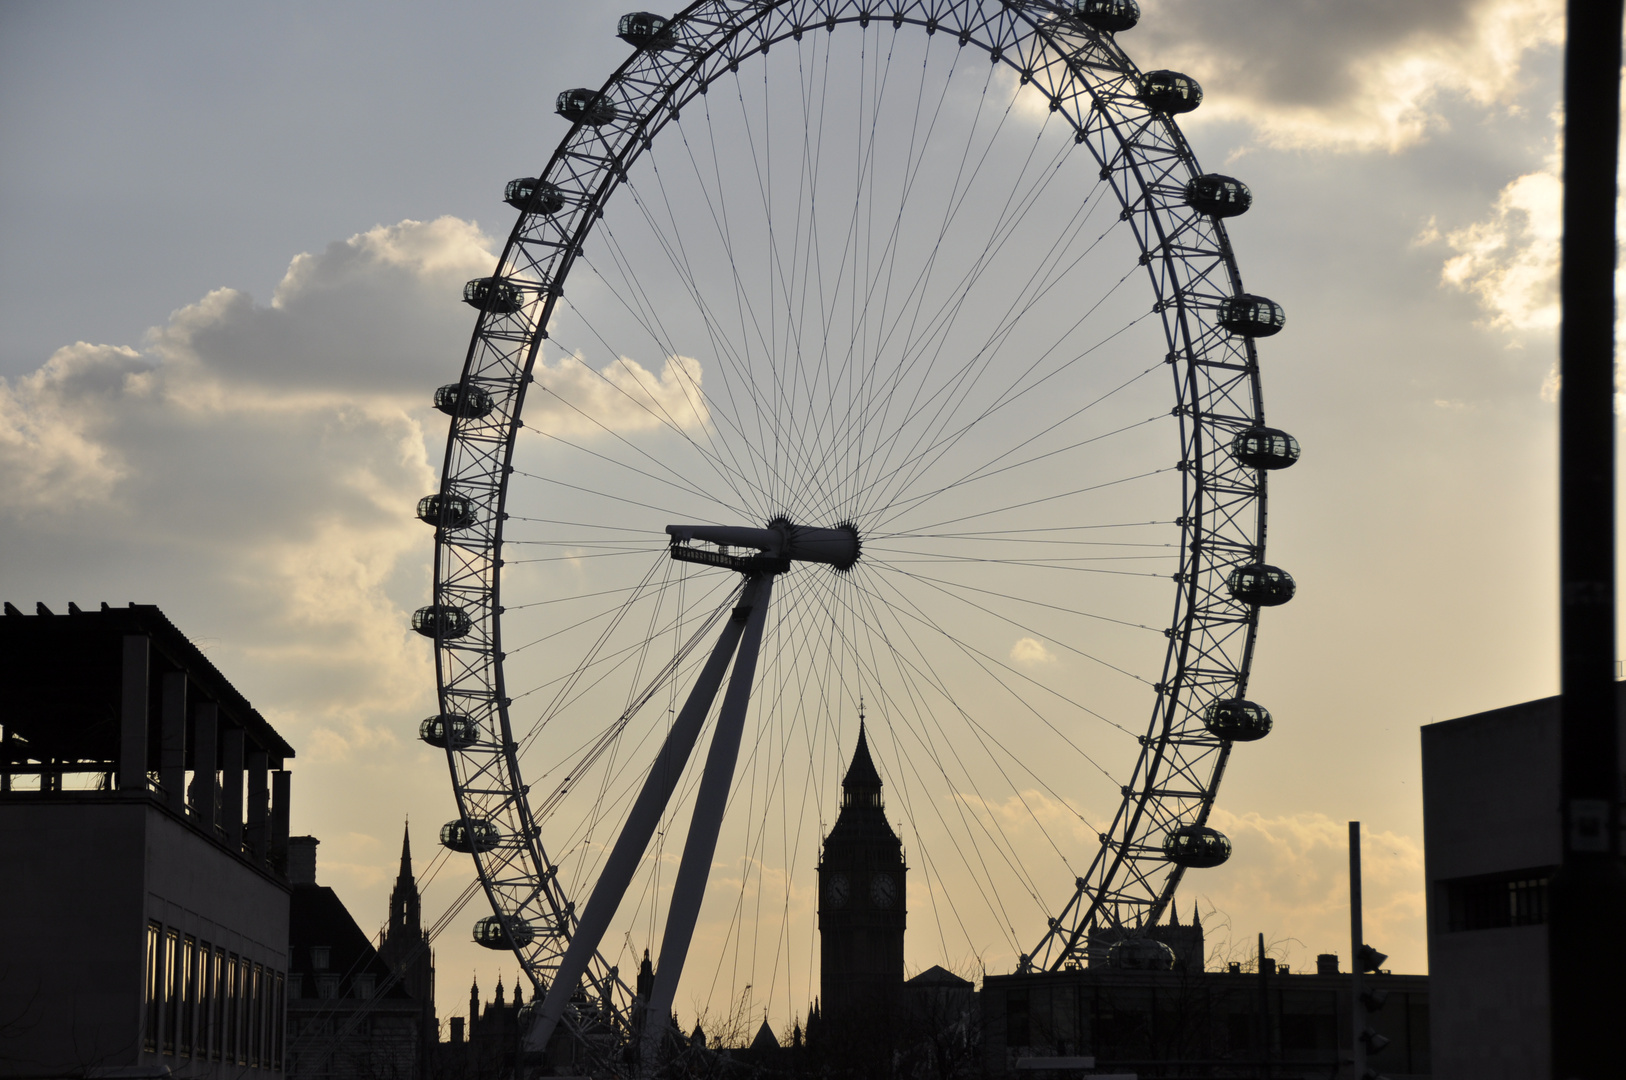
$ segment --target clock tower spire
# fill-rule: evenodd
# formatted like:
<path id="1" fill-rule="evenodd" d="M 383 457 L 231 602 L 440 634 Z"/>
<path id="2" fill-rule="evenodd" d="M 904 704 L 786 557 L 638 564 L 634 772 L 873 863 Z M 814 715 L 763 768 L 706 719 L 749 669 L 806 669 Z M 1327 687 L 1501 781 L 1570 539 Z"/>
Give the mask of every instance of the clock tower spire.
<path id="1" fill-rule="evenodd" d="M 824 1031 L 832 1045 L 854 1048 L 884 1040 L 899 1011 L 904 971 L 903 948 L 906 919 L 906 868 L 901 842 L 885 818 L 881 777 L 870 753 L 862 706 L 857 744 L 843 782 L 841 811 L 824 842 L 819 865 L 819 924 L 821 940 L 821 1002 Z"/>

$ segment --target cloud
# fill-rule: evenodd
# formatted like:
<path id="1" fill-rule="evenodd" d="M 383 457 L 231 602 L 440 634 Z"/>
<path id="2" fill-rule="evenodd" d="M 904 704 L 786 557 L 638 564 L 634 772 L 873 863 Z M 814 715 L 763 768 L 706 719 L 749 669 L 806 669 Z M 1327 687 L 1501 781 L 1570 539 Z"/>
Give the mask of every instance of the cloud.
<path id="1" fill-rule="evenodd" d="M 658 376 L 626 356 L 596 371 L 583 362 L 579 353 L 560 357 L 550 363 L 544 355 L 535 370 L 536 388 L 527 400 L 526 424 L 562 438 L 588 437 L 603 433 L 607 427 L 620 432 L 644 431 L 664 426 L 691 432 L 706 427 L 711 416 L 701 392 L 701 364 L 692 357 L 676 356 L 667 358 Z"/>
<path id="2" fill-rule="evenodd" d="M 1256 813 L 1237 814 L 1216 808 L 1210 823 L 1231 839 L 1235 852 L 1223 868 L 1187 873 L 1182 886 L 1182 908 L 1194 898 L 1201 898 L 1211 958 L 1242 959 L 1258 931 L 1284 943 L 1276 952 L 1301 969 L 1313 969 L 1314 955 L 1323 952 L 1341 953 L 1347 971 L 1349 934 L 1347 825 L 1315 812 L 1269 818 Z M 1363 925 L 1369 942 L 1390 955 L 1393 971 L 1427 970 L 1423 849 L 1420 840 L 1389 832 L 1367 832 L 1362 843 Z M 1233 940 L 1206 915 L 1210 904 L 1221 913 L 1246 911 L 1255 925 L 1229 927 Z"/>
<path id="3" fill-rule="evenodd" d="M 1541 170 L 1522 175 L 1502 189 L 1488 218 L 1442 235 L 1426 229 L 1422 240 L 1440 239 L 1455 253 L 1444 262 L 1441 280 L 1448 286 L 1473 295 L 1487 313 L 1489 325 L 1513 331 L 1553 330 L 1559 322 L 1558 279 L 1561 233 L 1562 187 L 1556 158 Z"/>
<path id="4" fill-rule="evenodd" d="M 1563 40 L 1563 5 L 1555 0 L 1439 0 L 1427 3 L 1381 0 L 1329 4 L 1315 0 L 1248 0 L 1219 4 L 1204 0 L 1164 0 L 1147 11 L 1128 46 L 1142 68 L 1176 68 L 1195 76 L 1204 86 L 1207 99 L 1189 123 L 1243 122 L 1269 147 L 1394 152 L 1420 141 L 1446 124 L 1441 107 L 1450 99 L 1464 99 L 1483 108 L 1511 107 L 1527 80 L 1524 64 L 1531 51 L 1555 46 Z"/>
<path id="5" fill-rule="evenodd" d="M 188 393 L 194 397 L 217 384 L 230 386 L 239 400 L 253 387 L 273 396 L 315 392 L 334 401 L 391 399 L 402 405 L 416 404 L 456 367 L 471 327 L 470 311 L 459 302 L 464 281 L 489 272 L 496 259 L 489 240 L 474 223 L 444 216 L 431 222 L 404 221 L 333 242 L 321 253 L 294 257 L 269 306 L 260 306 L 240 290 L 220 289 L 173 315 L 166 325 L 151 332 L 149 350 L 170 365 L 192 368 Z"/>
<path id="6" fill-rule="evenodd" d="M 215 290 L 150 332 L 142 349 L 80 343 L 60 349 L 32 374 L 0 383 L 0 515 L 8 534 L 7 590 L 21 600 L 34 599 L 41 580 L 69 581 L 81 600 L 133 598 L 163 604 L 184 628 L 223 640 L 221 664 L 238 682 L 270 695 L 264 709 L 312 759 L 337 758 L 395 742 L 402 718 L 433 696 L 429 652 L 406 628 L 407 612 L 427 591 L 430 536 L 412 516 L 413 502 L 437 482 L 427 446 L 439 440 L 441 418 L 428 407 L 432 387 L 455 371 L 471 319 L 457 292 L 463 280 L 494 262 L 487 240 L 472 223 L 446 218 L 380 227 L 294 259 L 268 308 L 235 289 Z"/>
<path id="7" fill-rule="evenodd" d="M 1031 668 L 1056 663 L 1056 656 L 1043 642 L 1031 637 L 1022 637 L 1014 643 L 1010 650 L 1009 656 L 1012 661 L 1020 666 Z"/>
<path id="8" fill-rule="evenodd" d="M 406 628 L 410 610 L 427 599 L 432 533 L 412 516 L 416 498 L 434 489 L 445 418 L 430 407 L 432 389 L 455 376 L 473 318 L 460 299 L 461 284 L 495 264 L 490 241 L 473 223 L 444 217 L 375 228 L 293 259 L 268 307 L 236 289 L 216 289 L 149 332 L 142 348 L 80 343 L 58 350 L 35 373 L 0 383 L 0 520 L 8 532 L 6 589 L 18 601 L 37 599 L 41 580 L 67 581 L 80 600 L 131 598 L 163 604 L 185 629 L 222 640 L 220 663 L 245 688 L 258 687 L 264 709 L 311 761 L 345 760 L 395 744 L 434 696 L 430 649 Z M 704 426 L 700 362 L 670 357 L 657 375 L 625 357 L 596 373 L 573 356 L 542 364 L 527 418 L 532 424 L 575 437 L 671 424 L 685 429 Z"/>
<path id="9" fill-rule="evenodd" d="M 59 350 L 39 370 L 18 380 L 15 387 L 0 379 L 0 506 L 13 508 L 58 506 L 105 499 L 129 470 L 115 448 L 100 443 L 91 431 L 94 406 L 124 397 L 138 398 L 149 391 L 154 364 L 129 347 L 95 346 L 82 342 Z"/>

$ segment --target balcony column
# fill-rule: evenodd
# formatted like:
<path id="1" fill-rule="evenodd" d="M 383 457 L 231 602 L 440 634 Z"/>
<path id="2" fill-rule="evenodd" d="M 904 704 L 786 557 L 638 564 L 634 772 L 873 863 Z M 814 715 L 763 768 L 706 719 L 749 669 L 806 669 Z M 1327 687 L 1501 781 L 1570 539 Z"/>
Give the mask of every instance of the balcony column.
<path id="1" fill-rule="evenodd" d="M 268 854 L 268 824 L 270 796 L 268 783 L 269 757 L 266 751 L 256 748 L 248 753 L 247 781 L 248 801 L 245 841 L 251 858 L 255 863 L 264 864 Z"/>
<path id="2" fill-rule="evenodd" d="M 240 728 L 230 728 L 221 733 L 222 769 L 222 792 L 221 823 L 227 844 L 234 851 L 241 851 L 244 839 L 244 816 L 243 807 L 245 756 L 245 731 Z"/>
<path id="3" fill-rule="evenodd" d="M 118 763 L 118 789 L 125 792 L 145 791 L 147 787 L 149 639 L 144 635 L 128 635 L 123 638 L 121 710 L 120 719 L 120 749 Z"/>
<path id="4" fill-rule="evenodd" d="M 290 818 L 291 772 L 279 768 L 271 774 L 272 795 L 269 826 L 269 863 L 274 872 L 286 878 L 287 872 Z"/>
<path id="5" fill-rule="evenodd" d="M 202 702 L 196 707 L 194 721 L 193 778 L 189 790 L 191 807 L 195 820 L 212 836 L 217 822 L 218 718 L 218 705 L 213 702 Z"/>
<path id="6" fill-rule="evenodd" d="M 187 691 L 187 676 L 179 671 L 164 674 L 162 686 L 161 720 L 160 781 L 166 803 L 173 810 L 184 815 L 186 807 L 185 776 Z"/>

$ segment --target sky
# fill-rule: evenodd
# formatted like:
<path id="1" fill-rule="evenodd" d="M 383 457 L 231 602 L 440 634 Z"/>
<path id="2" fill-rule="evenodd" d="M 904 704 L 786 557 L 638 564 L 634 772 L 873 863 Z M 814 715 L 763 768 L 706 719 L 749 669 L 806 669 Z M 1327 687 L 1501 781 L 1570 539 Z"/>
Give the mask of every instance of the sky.
<path id="1" fill-rule="evenodd" d="M 456 377 L 474 320 L 456 297 L 464 280 L 490 273 L 514 214 L 499 201 L 503 182 L 538 171 L 568 127 L 550 108 L 557 89 L 599 85 L 627 51 L 612 33 L 622 6 L 597 3 L 208 6 L 7 2 L 0 9 L 0 593 L 16 604 L 158 603 L 295 746 L 293 831 L 320 837 L 319 880 L 334 887 L 365 929 L 382 922 L 406 818 L 421 874 L 435 856 L 434 830 L 454 813 L 443 760 L 414 737 L 435 696 L 429 647 L 405 627 L 428 593 L 433 539 L 411 506 L 436 485 L 446 428 L 428 393 Z M 1142 68 L 1177 68 L 1198 78 L 1207 97 L 1181 124 L 1204 167 L 1246 179 L 1256 204 L 1230 231 L 1247 283 L 1286 306 L 1289 329 L 1261 348 L 1269 417 L 1304 443 L 1302 463 L 1272 480 L 1270 558 L 1299 580 L 1297 600 L 1265 615 L 1249 693 L 1275 713 L 1276 732 L 1232 758 L 1213 821 L 1237 846 L 1225 867 L 1186 877 L 1179 902 L 1202 910 L 1214 957 L 1242 956 L 1261 931 L 1282 960 L 1305 969 L 1321 951 L 1348 954 L 1344 823 L 1365 823 L 1366 933 L 1397 971 L 1426 971 L 1418 726 L 1556 692 L 1555 355 L 1561 5 L 1547 0 L 1317 3 L 1268 0 L 1145 0 L 1143 23 L 1121 41 Z M 514 984 L 515 962 L 467 943 L 470 905 L 437 940 L 441 1016 L 460 1012 L 469 977 Z M 1009 971 L 1014 958 L 1001 937 L 912 935 L 907 963 Z M 470 880 L 466 861 L 440 859 L 425 892 L 425 917 L 438 916 Z M 739 984 L 679 997 L 680 1013 L 726 1010 Z M 809 973 L 759 1002 L 786 1023 Z M 677 379 L 667 357 L 643 354 L 646 371 Z M 544 356 L 566 380 L 572 356 Z"/>

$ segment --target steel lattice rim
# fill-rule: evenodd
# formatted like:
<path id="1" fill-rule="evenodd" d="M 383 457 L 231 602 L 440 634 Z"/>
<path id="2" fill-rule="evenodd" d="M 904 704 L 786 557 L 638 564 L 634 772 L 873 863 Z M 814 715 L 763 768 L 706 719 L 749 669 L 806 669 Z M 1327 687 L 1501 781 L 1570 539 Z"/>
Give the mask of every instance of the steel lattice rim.
<path id="1" fill-rule="evenodd" d="M 1264 422 L 1254 341 L 1225 335 L 1216 322 L 1222 300 L 1245 291 L 1222 223 L 1194 212 L 1183 201 L 1184 182 L 1201 172 L 1172 119 L 1149 110 L 1135 95 L 1140 72 L 1111 38 L 1067 20 L 1068 4 L 925 0 L 702 1 L 672 18 L 673 49 L 635 53 L 600 90 L 621 114 L 613 125 L 573 127 L 540 176 L 565 195 L 562 213 L 520 215 L 493 276 L 517 287 L 522 303 L 514 313 L 480 315 L 459 384 L 489 392 L 496 407 L 485 417 L 452 419 L 440 491 L 467 499 L 482 525 L 452 534 L 437 530 L 434 601 L 469 613 L 469 634 L 435 642 L 440 710 L 470 717 L 480 735 L 473 745 L 446 747 L 460 816 L 501 822 L 506 845 L 473 855 L 491 906 L 501 918 L 523 918 L 539 932 L 516 951 L 530 976 L 543 986 L 564 945 L 573 914 L 532 818 L 508 716 L 500 625 L 503 509 L 526 388 L 556 300 L 594 220 L 634 159 L 703 85 L 738 59 L 810 29 L 878 19 L 954 36 L 1018 71 L 1067 118 L 1104 169 L 1143 252 L 1175 371 L 1183 473 L 1182 554 L 1164 672 L 1133 779 L 1092 864 L 1022 964 L 1050 970 L 1083 957 L 1091 927 L 1157 919 L 1184 873 L 1167 862 L 1157 841 L 1173 824 L 1205 824 L 1231 748 L 1202 727 L 1201 712 L 1211 701 L 1245 695 L 1258 611 L 1229 597 L 1223 579 L 1236 564 L 1264 559 L 1264 473 L 1239 466 L 1226 454 L 1231 435 Z M 587 977 L 599 992 L 599 1033 L 610 1041 L 627 1036 L 632 994 L 617 969 L 600 960 Z"/>

